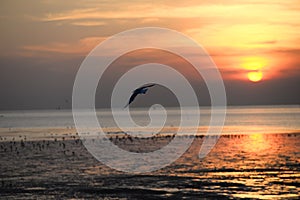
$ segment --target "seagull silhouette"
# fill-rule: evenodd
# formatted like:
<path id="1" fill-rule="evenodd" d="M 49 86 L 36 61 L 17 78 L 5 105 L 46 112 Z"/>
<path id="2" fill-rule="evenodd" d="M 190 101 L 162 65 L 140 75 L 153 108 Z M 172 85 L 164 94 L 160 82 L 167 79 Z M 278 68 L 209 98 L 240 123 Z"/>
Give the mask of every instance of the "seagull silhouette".
<path id="1" fill-rule="evenodd" d="M 157 84 L 152 84 L 144 86 L 138 88 L 133 91 L 128 103 L 123 107 L 125 108 L 131 104 L 134 100 L 138 94 L 146 94 L 146 93 L 148 89 L 149 88 L 154 86 Z"/>

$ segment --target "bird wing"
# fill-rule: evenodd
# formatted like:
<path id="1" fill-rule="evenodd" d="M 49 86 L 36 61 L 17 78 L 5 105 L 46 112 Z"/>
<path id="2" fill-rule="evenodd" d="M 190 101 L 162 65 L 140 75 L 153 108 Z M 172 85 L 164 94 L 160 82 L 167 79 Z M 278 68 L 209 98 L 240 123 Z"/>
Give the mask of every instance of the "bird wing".
<path id="1" fill-rule="evenodd" d="M 140 94 L 142 90 L 146 88 L 152 87 L 157 84 L 148 84 L 150 85 L 143 86 L 134 90 L 133 93 L 130 98 L 128 103 L 127 104 L 124 108 L 125 108 L 129 105 L 130 105 L 131 102 L 134 101 L 134 100 L 138 94 Z"/>
<path id="2" fill-rule="evenodd" d="M 152 87 L 157 84 L 151 84 L 149 85 L 143 86 L 139 88 L 138 88 L 134 91 L 139 91 L 144 89 L 147 88 Z"/>
<path id="3" fill-rule="evenodd" d="M 124 108 L 126 108 L 136 97 L 139 93 L 135 91 L 134 91 L 130 98 L 128 103 L 127 104 Z"/>
<path id="4" fill-rule="evenodd" d="M 157 84 L 152 84 L 144 86 L 144 88 L 152 87 L 156 85 Z"/>

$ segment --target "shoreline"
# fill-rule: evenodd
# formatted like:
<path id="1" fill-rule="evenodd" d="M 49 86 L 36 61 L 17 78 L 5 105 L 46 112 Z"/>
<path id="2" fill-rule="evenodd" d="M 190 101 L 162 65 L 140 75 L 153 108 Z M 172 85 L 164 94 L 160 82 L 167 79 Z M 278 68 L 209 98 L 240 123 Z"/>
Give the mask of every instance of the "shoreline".
<path id="1" fill-rule="evenodd" d="M 11 141 L 20 141 L 25 139 L 25 141 L 32 141 L 51 140 L 64 138 L 65 139 L 73 139 L 75 138 L 80 139 L 80 135 L 77 133 L 76 129 L 67 127 L 65 128 L 60 127 L 54 128 L 42 128 L 0 128 L 0 142 Z M 139 138 L 139 139 L 173 137 L 177 134 L 172 132 L 164 132 L 156 134 L 141 134 L 137 136 L 131 135 L 115 128 L 113 129 L 116 131 L 112 131 L 112 128 L 105 128 L 106 132 L 104 132 L 107 139 L 114 138 Z M 300 134 L 300 130 L 289 130 L 291 131 L 279 132 L 269 132 L 239 133 L 229 133 L 231 134 L 222 133 L 219 135 L 210 135 L 213 136 L 218 136 L 226 138 L 242 137 L 252 135 L 262 134 L 263 135 L 280 135 L 295 136 Z M 202 138 L 209 135 L 205 133 L 199 133 L 199 132 L 194 135 L 188 133 L 179 135 L 176 136 L 180 137 L 189 137 Z M 97 134 L 96 136 L 90 138 L 100 138 Z M 171 127 L 175 130 L 176 128 Z"/>

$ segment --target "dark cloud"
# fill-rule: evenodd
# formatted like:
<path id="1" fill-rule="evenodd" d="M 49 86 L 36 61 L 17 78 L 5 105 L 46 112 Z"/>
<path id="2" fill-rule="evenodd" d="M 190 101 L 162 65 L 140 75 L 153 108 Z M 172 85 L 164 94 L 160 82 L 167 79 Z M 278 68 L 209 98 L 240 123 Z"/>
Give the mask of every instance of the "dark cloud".
<path id="1" fill-rule="evenodd" d="M 77 70 L 81 62 L 81 58 L 74 59 L 74 58 L 68 60 L 58 59 L 50 64 L 47 62 L 43 62 L 37 59 L 34 63 L 30 58 L 20 58 L 16 59 L 10 58 L 0 58 L 0 71 L 1 69 L 0 78 L 0 110 L 21 109 L 54 109 L 60 106 L 63 107 L 71 107 L 65 104 L 65 99 L 71 99 L 73 83 Z"/>
<path id="2" fill-rule="evenodd" d="M 300 96 L 299 89 L 300 81 L 298 77 L 291 77 L 283 79 L 272 79 L 255 83 L 248 82 L 234 81 L 227 81 L 225 82 L 228 101 L 228 105 L 255 105 L 290 104 L 300 104 Z"/>

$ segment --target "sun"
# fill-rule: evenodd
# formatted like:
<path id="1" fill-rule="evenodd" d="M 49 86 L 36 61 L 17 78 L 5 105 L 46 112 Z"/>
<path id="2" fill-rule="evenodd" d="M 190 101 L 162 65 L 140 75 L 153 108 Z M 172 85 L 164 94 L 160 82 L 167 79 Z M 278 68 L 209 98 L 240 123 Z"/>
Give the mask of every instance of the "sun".
<path id="1" fill-rule="evenodd" d="M 263 77 L 263 73 L 260 71 L 249 71 L 247 75 L 249 80 L 253 82 L 257 82 L 261 81 Z"/>
<path id="2" fill-rule="evenodd" d="M 246 70 L 248 79 L 253 82 L 258 82 L 262 80 L 264 75 L 263 72 L 264 70 L 265 72 L 265 68 L 268 64 L 268 60 L 266 58 L 262 57 L 254 56 L 256 57 L 247 57 L 243 58 L 242 63 L 243 68 Z"/>

